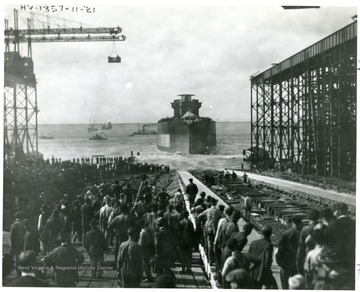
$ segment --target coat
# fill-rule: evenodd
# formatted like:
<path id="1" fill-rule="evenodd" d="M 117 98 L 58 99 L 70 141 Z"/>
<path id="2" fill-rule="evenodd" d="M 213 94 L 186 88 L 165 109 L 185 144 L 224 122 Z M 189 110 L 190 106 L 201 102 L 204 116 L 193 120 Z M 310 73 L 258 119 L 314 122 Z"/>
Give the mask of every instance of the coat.
<path id="1" fill-rule="evenodd" d="M 188 197 L 192 198 L 194 201 L 197 193 L 198 193 L 198 189 L 196 184 L 192 183 L 191 183 L 186 186 L 186 193 L 190 196 Z"/>
<path id="2" fill-rule="evenodd" d="M 297 272 L 296 264 L 297 252 L 301 230 L 294 227 L 283 234 L 279 242 L 278 247 L 278 251 L 276 255 L 276 261 L 279 266 L 285 270 L 292 271 L 296 274 Z"/>
<path id="3" fill-rule="evenodd" d="M 254 241 L 250 244 L 249 253 L 256 258 L 260 260 L 259 264 L 257 265 L 251 270 L 250 277 L 252 279 L 259 282 L 263 282 L 271 272 L 272 259 L 273 251 L 273 245 L 269 239 L 263 238 Z"/>
<path id="4" fill-rule="evenodd" d="M 37 254 L 40 252 L 40 246 L 39 235 L 37 232 L 33 231 L 26 231 L 24 239 L 24 251 L 32 250 L 33 251 Z"/>
<path id="5" fill-rule="evenodd" d="M 78 251 L 70 244 L 62 244 L 58 247 L 45 256 L 44 261 L 45 266 L 49 267 L 53 266 L 55 269 L 55 280 L 58 286 L 74 286 L 78 281 L 78 266 L 82 265 L 84 261 L 84 256 Z"/>
<path id="6" fill-rule="evenodd" d="M 11 245 L 12 249 L 15 253 L 20 254 L 24 247 L 24 241 L 25 233 L 26 231 L 24 226 L 21 221 L 17 219 L 11 226 L 10 231 L 10 237 Z"/>
<path id="7" fill-rule="evenodd" d="M 86 241 L 85 239 L 86 245 L 85 247 L 90 257 L 103 257 L 105 252 L 108 249 L 106 240 L 103 232 L 99 230 L 95 229 L 91 229 L 93 230 L 88 231 L 86 235 Z"/>
<path id="8" fill-rule="evenodd" d="M 89 204 L 86 204 L 86 203 L 81 206 L 81 222 L 83 226 L 89 226 L 90 221 L 94 218 L 94 211 L 93 207 Z"/>
<path id="9" fill-rule="evenodd" d="M 142 250 L 139 244 L 129 239 L 128 241 L 124 242 L 120 245 L 118 257 L 118 267 L 121 277 L 122 286 L 126 288 L 132 288 L 139 287 L 142 279 Z"/>

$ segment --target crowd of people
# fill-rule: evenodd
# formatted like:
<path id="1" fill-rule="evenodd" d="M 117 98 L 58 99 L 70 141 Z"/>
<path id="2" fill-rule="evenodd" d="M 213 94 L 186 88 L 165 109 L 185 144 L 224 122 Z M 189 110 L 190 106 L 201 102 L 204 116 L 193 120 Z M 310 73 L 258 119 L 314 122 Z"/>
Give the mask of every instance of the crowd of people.
<path id="1" fill-rule="evenodd" d="M 184 190 L 178 189 L 172 198 L 165 188 L 158 191 L 149 184 L 148 177 L 144 174 L 138 189 L 133 189 L 129 183 L 122 188 L 116 180 L 107 188 L 103 184 L 88 186 L 83 194 L 79 195 L 73 200 L 65 193 L 52 209 L 47 204 L 42 204 L 36 231 L 31 228 L 31 221 L 21 212 L 16 212 L 16 220 L 11 227 L 11 243 L 19 276 L 10 286 L 24 285 L 25 277 L 34 277 L 39 285 L 47 285 L 46 281 L 38 277 L 38 271 L 33 269 L 28 270 L 23 267 L 37 267 L 31 264 L 40 252 L 44 255 L 44 267 L 54 267 L 56 285 L 63 287 L 74 287 L 79 280 L 77 267 L 82 267 L 85 256 L 75 248 L 71 242 L 81 242 L 90 258 L 92 278 L 103 278 L 104 255 L 112 247 L 114 251 L 113 263 L 118 272 L 119 286 L 127 288 L 139 288 L 142 281 L 153 282 L 152 287 L 176 287 L 176 278 L 172 270 L 176 262 L 180 263 L 181 273 L 192 273 L 193 251 L 203 245 L 208 263 L 215 266 L 217 282 L 222 288 L 259 289 L 263 287 L 273 289 L 279 288 L 272 273 L 273 255 L 281 269 L 281 285 L 283 289 L 354 289 L 355 229 L 354 220 L 347 216 L 347 205 L 334 203 L 333 210 L 325 209 L 320 212 L 312 209 L 309 213 L 310 223 L 304 227 L 302 221 L 294 215 L 292 219 L 293 227 L 283 234 L 277 248 L 271 240 L 272 230 L 271 226 L 263 226 L 260 232 L 262 238 L 252 241 L 246 253 L 244 249 L 248 242 L 248 236 L 253 232 L 254 226 L 248 222 L 239 229 L 239 219 L 245 216 L 237 209 L 219 204 L 218 200 L 200 191 L 191 178 Z M 251 201 L 248 197 L 246 205 L 251 210 Z M 224 179 L 232 178 L 225 174 Z M 32 278 L 30 284 L 35 285 Z"/>
<path id="2" fill-rule="evenodd" d="M 56 201 L 64 194 L 69 194 L 71 199 L 88 187 L 95 184 L 105 183 L 121 175 L 147 173 L 169 172 L 169 166 L 157 164 L 140 163 L 135 161 L 134 157 L 97 157 L 91 158 L 72 159 L 74 161 L 64 161 L 54 158 L 45 160 L 41 159 L 35 160 L 29 159 L 9 165 L 5 165 L 4 170 L 4 212 L 4 229 L 9 230 L 14 213 L 18 210 L 22 210 L 27 217 L 32 217 L 37 215 L 42 204 L 50 205 L 52 209 Z"/>

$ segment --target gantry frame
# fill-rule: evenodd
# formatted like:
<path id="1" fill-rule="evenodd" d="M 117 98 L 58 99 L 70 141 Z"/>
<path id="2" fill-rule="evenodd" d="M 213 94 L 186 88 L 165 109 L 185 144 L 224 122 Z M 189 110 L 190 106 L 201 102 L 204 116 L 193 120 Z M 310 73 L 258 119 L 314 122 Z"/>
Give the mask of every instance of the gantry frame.
<path id="1" fill-rule="evenodd" d="M 252 161 L 258 168 L 268 168 L 270 160 L 282 170 L 290 169 L 298 173 L 343 179 L 348 180 L 355 179 L 356 165 L 356 82 L 357 22 L 354 22 L 265 71 L 250 77 L 251 83 L 251 139 Z"/>
<path id="2" fill-rule="evenodd" d="M 35 158 L 39 158 L 38 145 L 38 122 L 37 83 L 34 71 L 32 56 L 32 43 L 63 42 L 82 42 L 125 41 L 126 37 L 121 34 L 122 30 L 120 27 L 112 27 L 84 28 L 81 26 L 74 28 L 51 28 L 48 24 L 48 28 L 38 29 L 34 29 L 33 12 L 27 20 L 27 29 L 20 29 L 18 25 L 18 11 L 14 9 L 14 27 L 9 29 L 9 22 L 5 18 L 4 44 L 5 42 L 4 67 L 4 157 L 4 163 L 12 163 L 18 160 L 22 160 L 28 157 Z M 24 42 L 27 46 L 27 57 L 20 56 L 20 44 Z"/>

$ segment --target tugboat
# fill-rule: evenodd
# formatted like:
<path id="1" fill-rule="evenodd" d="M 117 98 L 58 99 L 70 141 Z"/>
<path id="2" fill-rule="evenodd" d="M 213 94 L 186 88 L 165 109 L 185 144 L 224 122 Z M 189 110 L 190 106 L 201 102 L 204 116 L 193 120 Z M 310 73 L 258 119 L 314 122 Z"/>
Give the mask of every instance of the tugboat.
<path id="1" fill-rule="evenodd" d="M 107 140 L 107 137 L 104 133 L 100 132 L 98 133 L 97 133 L 93 136 L 88 139 L 90 140 Z"/>
<path id="2" fill-rule="evenodd" d="M 181 94 L 179 99 L 175 100 L 171 105 L 174 110 L 174 116 L 170 118 L 165 118 L 158 121 L 158 142 L 157 146 L 159 150 L 175 153 L 178 152 L 192 154 L 210 154 L 216 150 L 216 122 L 207 117 L 199 117 L 199 108 L 202 106 L 198 99 L 192 99 L 193 94 Z"/>
<path id="3" fill-rule="evenodd" d="M 109 130 L 113 128 L 111 122 L 107 122 L 109 123 L 105 123 L 102 127 L 103 130 Z"/>
<path id="4" fill-rule="evenodd" d="M 88 128 L 88 132 L 98 131 L 98 129 L 94 127 L 95 121 L 95 119 L 92 124 L 90 120 L 90 122 Z"/>
<path id="5" fill-rule="evenodd" d="M 131 136 L 138 135 L 157 135 L 157 131 L 149 129 L 149 127 L 153 126 L 154 125 L 156 126 L 156 124 L 148 124 L 144 124 L 142 128 L 139 128 L 137 132 L 132 132 L 134 133 L 129 135 Z"/>

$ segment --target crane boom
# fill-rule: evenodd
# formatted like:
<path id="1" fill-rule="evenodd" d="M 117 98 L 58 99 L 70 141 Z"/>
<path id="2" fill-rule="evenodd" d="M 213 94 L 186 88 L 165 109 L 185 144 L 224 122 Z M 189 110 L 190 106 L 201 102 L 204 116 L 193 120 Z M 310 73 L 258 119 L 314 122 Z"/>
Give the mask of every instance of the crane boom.
<path id="1" fill-rule="evenodd" d="M 56 35 L 61 34 L 110 34 L 110 35 L 114 34 L 116 35 L 121 33 L 123 29 L 118 26 L 118 27 L 108 27 L 86 28 L 81 27 L 75 28 L 54 28 L 32 29 L 21 29 L 15 30 L 10 28 L 11 29 L 5 29 L 4 33 L 6 37 L 7 36 L 11 36 L 14 35 L 15 31 L 20 35 L 24 35 L 28 34 L 35 35 L 56 34 Z"/>
<path id="2" fill-rule="evenodd" d="M 58 28 L 36 29 L 20 29 L 22 30 L 6 29 L 4 32 L 5 37 L 3 41 L 7 44 L 14 43 L 23 43 L 56 42 L 80 42 L 103 41 L 125 41 L 126 37 L 122 34 L 121 34 L 122 30 L 119 26 L 108 28 L 104 27 L 94 28 Z M 71 34 L 73 36 L 67 36 Z"/>
<path id="3" fill-rule="evenodd" d="M 6 43 L 16 43 L 16 39 L 18 43 L 25 43 L 29 42 L 33 43 L 48 42 L 83 42 L 106 41 L 125 41 L 126 37 L 124 35 L 120 36 L 113 35 L 109 36 L 93 36 L 89 35 L 79 36 L 39 36 L 35 37 L 31 35 L 32 36 L 22 36 L 17 38 L 15 37 L 5 38 L 4 41 Z"/>

